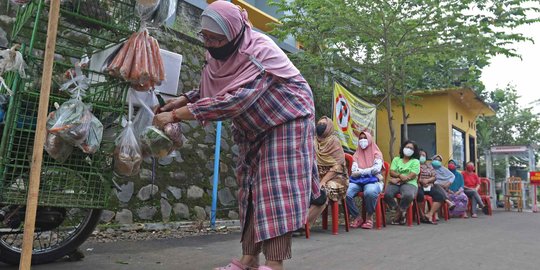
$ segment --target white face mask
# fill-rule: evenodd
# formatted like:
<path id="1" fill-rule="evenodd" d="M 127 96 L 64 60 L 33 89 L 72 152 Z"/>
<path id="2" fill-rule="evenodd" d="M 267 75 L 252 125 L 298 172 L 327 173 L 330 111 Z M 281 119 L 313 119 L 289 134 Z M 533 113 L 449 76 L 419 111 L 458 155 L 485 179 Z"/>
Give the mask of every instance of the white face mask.
<path id="1" fill-rule="evenodd" d="M 360 149 L 365 149 L 367 148 L 369 143 L 367 139 L 360 139 L 358 143 L 358 145 L 362 148 Z"/>
<path id="2" fill-rule="evenodd" d="M 408 157 L 412 156 L 414 154 L 414 150 L 413 150 L 409 148 L 404 148 L 403 150 L 403 154 Z"/>

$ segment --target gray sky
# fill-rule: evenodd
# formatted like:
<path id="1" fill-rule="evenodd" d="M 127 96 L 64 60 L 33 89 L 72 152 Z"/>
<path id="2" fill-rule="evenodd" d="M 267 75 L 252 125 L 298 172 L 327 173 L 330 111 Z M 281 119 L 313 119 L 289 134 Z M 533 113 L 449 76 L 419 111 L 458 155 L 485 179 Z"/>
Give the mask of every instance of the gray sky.
<path id="1" fill-rule="evenodd" d="M 521 97 L 520 104 L 528 107 L 532 106 L 531 101 L 540 100 L 540 22 L 532 25 L 519 27 L 515 30 L 535 39 L 535 44 L 528 42 L 519 43 L 515 45 L 522 57 L 522 60 L 518 58 L 507 58 L 503 56 L 498 56 L 492 59 L 490 66 L 484 68 L 481 79 L 485 85 L 487 90 L 491 91 L 499 87 L 504 87 L 509 83 L 515 85 L 518 93 Z M 540 112 L 540 106 L 536 106 L 535 111 Z"/>

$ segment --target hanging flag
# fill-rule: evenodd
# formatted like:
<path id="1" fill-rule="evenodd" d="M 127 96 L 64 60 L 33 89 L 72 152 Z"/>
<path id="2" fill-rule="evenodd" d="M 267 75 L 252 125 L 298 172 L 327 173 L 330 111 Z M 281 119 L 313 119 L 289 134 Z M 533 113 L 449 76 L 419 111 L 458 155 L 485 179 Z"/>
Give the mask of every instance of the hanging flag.
<path id="1" fill-rule="evenodd" d="M 337 82 L 334 82 L 333 102 L 333 119 L 334 127 L 340 140 L 342 145 L 346 151 L 354 152 L 356 150 L 357 146 L 358 135 L 363 131 L 367 131 L 376 139 L 376 106 L 352 94 L 342 85 Z"/>

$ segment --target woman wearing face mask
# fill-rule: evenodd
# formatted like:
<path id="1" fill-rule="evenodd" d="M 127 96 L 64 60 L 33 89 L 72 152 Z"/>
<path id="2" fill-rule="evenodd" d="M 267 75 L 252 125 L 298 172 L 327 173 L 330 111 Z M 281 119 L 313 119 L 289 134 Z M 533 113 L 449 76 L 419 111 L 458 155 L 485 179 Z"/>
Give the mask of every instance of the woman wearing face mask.
<path id="1" fill-rule="evenodd" d="M 334 133 L 334 129 L 330 118 L 324 116 L 317 122 L 316 131 L 315 147 L 317 159 L 317 164 L 320 181 L 321 192 L 327 196 L 321 196 L 316 200 L 312 200 L 308 219 L 310 223 L 314 222 L 324 209 L 327 202 L 326 197 L 334 201 L 341 201 L 345 196 L 348 185 L 348 178 L 344 151 L 338 138 Z"/>
<path id="2" fill-rule="evenodd" d="M 438 180 L 436 171 L 435 166 L 440 166 L 437 161 L 431 162 L 427 161 L 427 153 L 423 150 L 419 150 L 420 156 L 419 160 L 421 164 L 420 167 L 420 173 L 418 183 L 419 184 L 417 198 L 417 203 L 424 203 L 424 195 L 428 195 L 432 197 L 433 203 L 428 213 L 424 213 L 424 209 L 421 209 L 420 214 L 420 220 L 424 223 L 437 225 L 436 220 L 433 220 L 433 214 L 436 213 L 442 204 L 446 199 L 446 195 L 444 190 L 439 185 L 435 185 L 436 180 Z"/>
<path id="3" fill-rule="evenodd" d="M 465 196 L 464 189 L 464 182 L 463 177 L 461 173 L 457 171 L 457 167 L 454 160 L 449 160 L 448 165 L 448 169 L 454 174 L 455 178 L 454 182 L 450 186 L 448 190 L 448 197 L 455 205 L 454 209 L 450 210 L 450 215 L 462 217 L 467 218 L 466 211 L 467 210 L 468 198 L 466 194 Z"/>
<path id="4" fill-rule="evenodd" d="M 464 181 L 464 191 L 465 193 L 471 201 L 472 207 L 472 211 L 471 218 L 477 218 L 477 206 L 483 209 L 484 214 L 487 214 L 488 212 L 487 206 L 484 205 L 482 200 L 478 192 L 481 183 L 479 178 L 475 171 L 474 163 L 468 162 L 466 165 L 466 170 L 462 172 L 463 177 Z"/>
<path id="5" fill-rule="evenodd" d="M 373 215 L 375 211 L 377 199 L 383 188 L 383 177 L 381 173 L 383 166 L 383 156 L 378 146 L 373 141 L 371 134 L 367 132 L 360 132 L 359 137 L 358 146 L 353 157 L 349 187 L 347 191 L 347 207 L 352 218 L 351 227 L 356 228 L 360 227 L 364 229 L 373 229 Z M 363 221 L 360 213 L 355 203 L 354 198 L 358 193 L 364 191 L 364 197 L 366 209 L 366 220 Z"/>
<path id="6" fill-rule="evenodd" d="M 393 159 L 390 169 L 390 179 L 385 191 L 384 200 L 389 207 L 396 209 L 396 216 L 392 219 L 392 224 L 399 224 L 404 225 L 406 221 L 406 210 L 413 201 L 416 195 L 418 189 L 417 178 L 420 172 L 419 151 L 418 147 L 414 141 L 406 141 L 402 146 L 400 152 L 400 156 Z M 401 200 L 398 207 L 395 197 L 399 192 L 401 195 Z"/>
<path id="7" fill-rule="evenodd" d="M 455 177 L 451 171 L 450 171 L 442 165 L 442 156 L 438 154 L 432 157 L 432 165 L 435 171 L 436 177 L 434 188 L 437 190 L 440 190 L 444 197 L 443 197 L 449 207 L 449 210 L 453 210 L 455 208 L 455 204 L 449 200 L 446 192 L 455 179 Z M 435 200 L 429 214 L 437 214 L 439 209 L 443 202 L 435 203 Z"/>
<path id="8" fill-rule="evenodd" d="M 208 5 L 201 16 L 201 37 L 207 50 L 206 64 L 203 68 L 199 90 L 190 91 L 179 98 L 169 101 L 154 118 L 154 125 L 161 127 L 169 123 L 195 119 L 204 124 L 209 121 L 231 119 L 233 140 L 239 147 L 236 175 L 240 188 L 238 195 L 239 208 L 242 227 L 242 256 L 240 260 L 234 259 L 227 267 L 217 269 L 237 270 L 252 267 L 263 269 L 283 269 L 283 260 L 291 258 L 292 232 L 304 226 L 307 220 L 310 196 L 317 200 L 320 194 L 314 143 L 315 129 L 315 112 L 312 92 L 306 81 L 280 48 L 267 36 L 253 30 L 248 20 L 246 11 L 227 1 L 216 1 Z M 266 266 L 258 266 L 258 258 L 261 250 L 266 259 Z"/>

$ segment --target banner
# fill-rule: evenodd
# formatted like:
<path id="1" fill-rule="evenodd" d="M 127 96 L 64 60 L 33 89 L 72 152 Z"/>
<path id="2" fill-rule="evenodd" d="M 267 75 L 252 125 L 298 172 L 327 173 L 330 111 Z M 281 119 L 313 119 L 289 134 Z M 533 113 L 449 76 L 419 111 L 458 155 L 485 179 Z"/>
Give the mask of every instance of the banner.
<path id="1" fill-rule="evenodd" d="M 534 172 L 529 172 L 529 176 L 530 184 L 533 185 L 540 185 L 540 172 L 532 171 Z"/>
<path id="2" fill-rule="evenodd" d="M 358 135 L 363 131 L 367 131 L 373 136 L 374 141 L 376 137 L 376 106 L 352 94 L 342 85 L 337 82 L 334 82 L 333 103 L 333 119 L 334 127 L 340 140 L 342 145 L 346 151 L 354 152 L 357 147 Z"/>

